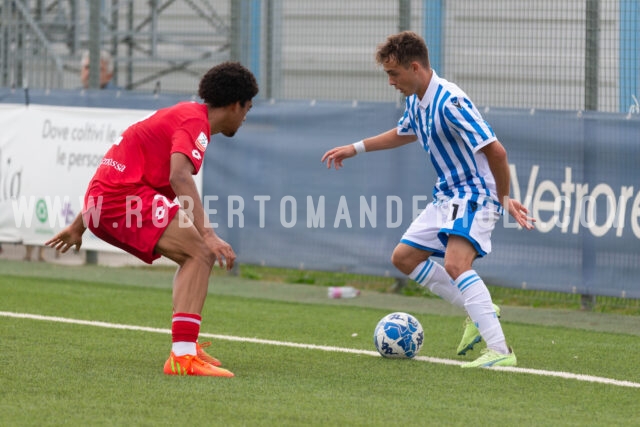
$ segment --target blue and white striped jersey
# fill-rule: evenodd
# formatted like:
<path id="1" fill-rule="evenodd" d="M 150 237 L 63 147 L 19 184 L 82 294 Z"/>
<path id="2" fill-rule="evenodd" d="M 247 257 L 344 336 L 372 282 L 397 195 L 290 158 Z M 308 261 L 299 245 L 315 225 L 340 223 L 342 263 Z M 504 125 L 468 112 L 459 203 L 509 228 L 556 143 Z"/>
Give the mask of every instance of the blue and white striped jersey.
<path id="1" fill-rule="evenodd" d="M 439 77 L 434 71 L 428 88 L 422 101 L 415 94 L 406 98 L 406 109 L 397 126 L 398 135 L 416 135 L 419 142 L 428 153 L 438 176 L 433 192 L 434 201 L 456 197 L 478 202 L 483 205 L 491 200 L 499 206 L 494 178 L 490 170 L 486 156 L 478 150 L 497 139 L 491 127 L 482 117 L 480 113 L 467 96 L 458 86 Z"/>

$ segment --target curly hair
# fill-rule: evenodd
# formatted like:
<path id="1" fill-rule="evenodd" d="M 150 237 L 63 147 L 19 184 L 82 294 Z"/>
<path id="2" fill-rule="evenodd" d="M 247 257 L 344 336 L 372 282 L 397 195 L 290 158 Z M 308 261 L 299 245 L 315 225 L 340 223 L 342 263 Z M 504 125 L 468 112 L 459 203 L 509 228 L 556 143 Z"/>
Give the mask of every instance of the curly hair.
<path id="1" fill-rule="evenodd" d="M 376 54 L 376 62 L 381 65 L 390 60 L 394 60 L 400 65 L 407 67 L 414 61 L 418 62 L 425 68 L 430 68 L 428 49 L 424 41 L 419 35 L 414 32 L 408 31 L 404 31 L 397 34 L 390 35 L 384 43 L 379 45 Z"/>
<path id="2" fill-rule="evenodd" d="M 225 62 L 211 68 L 202 78 L 199 85 L 198 95 L 205 103 L 211 107 L 224 107 L 239 102 L 243 106 L 254 97 L 259 91 L 257 82 L 253 74 L 238 62 Z"/>

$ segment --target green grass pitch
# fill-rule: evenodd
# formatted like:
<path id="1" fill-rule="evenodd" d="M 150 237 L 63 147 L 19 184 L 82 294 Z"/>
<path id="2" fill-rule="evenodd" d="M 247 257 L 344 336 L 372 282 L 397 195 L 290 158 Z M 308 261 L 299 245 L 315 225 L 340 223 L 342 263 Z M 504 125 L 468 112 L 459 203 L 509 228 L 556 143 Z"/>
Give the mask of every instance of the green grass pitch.
<path id="1" fill-rule="evenodd" d="M 212 353 L 237 375 L 231 379 L 164 376 L 161 370 L 170 350 L 170 336 L 162 331 L 125 330 L 0 315 L 0 426 L 170 426 L 181 425 L 260 426 L 519 425 L 543 426 L 632 425 L 637 422 L 640 388 L 517 372 L 486 370 L 464 370 L 457 366 L 414 360 L 392 360 L 368 355 L 271 345 L 241 340 L 248 338 L 373 351 L 372 334 L 377 321 L 386 314 L 403 308 L 416 316 L 425 328 L 425 343 L 419 356 L 465 361 L 480 355 L 477 349 L 464 359 L 455 355 L 464 316 L 433 300 L 368 293 L 352 300 L 328 300 L 325 287 L 279 284 L 228 277 L 213 277 L 203 316 L 202 332 L 240 338 L 236 340 L 215 339 Z M 172 271 L 91 267 L 30 266 L 0 261 L 0 311 L 166 329 L 170 328 Z M 616 332 L 614 325 L 599 327 L 607 318 L 594 315 L 592 324 L 568 320 L 585 314 L 562 312 L 567 322 L 536 321 L 535 309 L 523 317 L 514 308 L 503 307 L 503 328 L 518 356 L 519 368 L 581 374 L 640 384 L 640 341 L 637 333 Z"/>

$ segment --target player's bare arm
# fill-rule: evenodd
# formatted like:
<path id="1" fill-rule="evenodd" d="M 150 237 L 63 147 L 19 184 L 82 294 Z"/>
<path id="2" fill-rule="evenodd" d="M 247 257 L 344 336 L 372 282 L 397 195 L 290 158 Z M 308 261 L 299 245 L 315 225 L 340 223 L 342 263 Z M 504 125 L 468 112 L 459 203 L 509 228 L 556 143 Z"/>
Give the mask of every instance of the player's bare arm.
<path id="1" fill-rule="evenodd" d="M 194 168 L 190 160 L 183 153 L 173 153 L 171 157 L 171 163 L 170 182 L 173 189 L 179 199 L 190 206 L 183 206 L 189 214 L 194 226 L 203 238 L 207 246 L 215 256 L 221 268 L 226 264 L 226 269 L 229 270 L 233 267 L 236 256 L 231 246 L 226 242 L 217 236 L 206 215 L 192 175 Z"/>
<path id="2" fill-rule="evenodd" d="M 412 142 L 416 140 L 416 136 L 402 135 L 398 135 L 395 127 L 383 133 L 373 137 L 368 138 L 362 141 L 362 148 L 367 152 L 372 151 L 376 151 L 395 148 Z M 327 161 L 327 168 L 334 166 L 336 170 L 341 168 L 345 159 L 355 156 L 357 152 L 354 144 L 347 145 L 336 147 L 326 152 L 322 157 L 321 162 Z"/>
<path id="3" fill-rule="evenodd" d="M 533 217 L 528 216 L 528 209 L 518 201 L 509 198 L 510 186 L 510 172 L 505 147 L 497 140 L 491 143 L 481 149 L 487 158 L 492 173 L 496 182 L 496 187 L 499 200 L 509 213 L 521 227 L 530 230 L 534 228 L 533 222 L 536 222 Z"/>

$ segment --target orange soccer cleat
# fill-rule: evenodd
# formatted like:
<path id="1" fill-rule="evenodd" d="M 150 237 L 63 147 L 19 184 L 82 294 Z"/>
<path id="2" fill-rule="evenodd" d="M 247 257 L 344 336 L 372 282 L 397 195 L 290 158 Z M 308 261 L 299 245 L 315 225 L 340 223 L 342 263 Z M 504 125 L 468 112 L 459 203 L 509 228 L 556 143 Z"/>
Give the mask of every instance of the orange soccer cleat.
<path id="1" fill-rule="evenodd" d="M 208 376 L 223 377 L 234 377 L 233 373 L 225 369 L 214 366 L 204 361 L 197 356 L 192 355 L 176 356 L 172 351 L 169 358 L 164 365 L 164 373 L 168 375 Z"/>
<path id="2" fill-rule="evenodd" d="M 222 363 L 217 359 L 213 357 L 206 352 L 202 349 L 208 347 L 213 343 L 209 342 L 196 343 L 197 356 L 202 360 L 216 367 L 221 367 Z"/>

